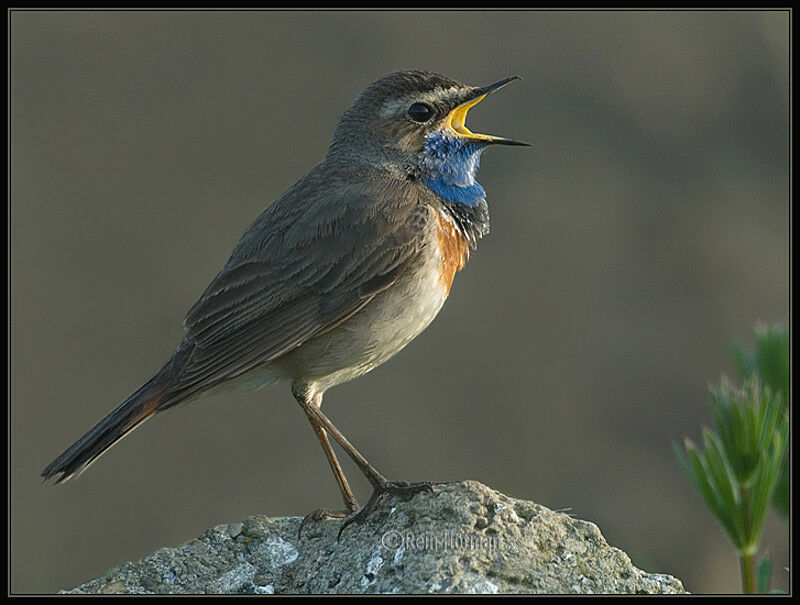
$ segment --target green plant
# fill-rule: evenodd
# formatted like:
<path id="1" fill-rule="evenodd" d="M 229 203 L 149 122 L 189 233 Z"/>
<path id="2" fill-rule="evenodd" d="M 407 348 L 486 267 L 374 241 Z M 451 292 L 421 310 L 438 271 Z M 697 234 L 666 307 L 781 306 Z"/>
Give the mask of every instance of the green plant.
<path id="1" fill-rule="evenodd" d="M 702 450 L 690 438 L 685 438 L 683 448 L 673 443 L 676 455 L 690 480 L 735 547 L 740 560 L 744 593 L 769 592 L 771 561 L 767 555 L 757 562 L 757 552 L 765 518 L 771 502 L 775 499 L 777 509 L 781 512 L 782 499 L 775 497 L 787 466 L 788 436 L 788 335 L 779 328 L 758 328 L 756 353 L 747 353 L 740 345 L 734 349 L 740 374 L 746 377 L 742 388 L 737 388 L 724 376 L 719 387 L 711 387 L 710 405 L 714 424 L 714 429 L 702 428 Z M 786 509 L 788 515 L 788 476 L 787 472 Z"/>
<path id="2" fill-rule="evenodd" d="M 782 397 L 784 414 L 788 413 L 790 398 L 789 332 L 783 325 L 767 326 L 762 324 L 755 327 L 755 348 L 751 351 L 736 340 L 732 345 L 732 357 L 740 378 L 744 380 L 754 375 L 767 387 Z M 773 505 L 784 521 L 788 522 L 789 506 L 789 453 L 788 448 L 783 461 L 781 474 L 773 501 Z"/>

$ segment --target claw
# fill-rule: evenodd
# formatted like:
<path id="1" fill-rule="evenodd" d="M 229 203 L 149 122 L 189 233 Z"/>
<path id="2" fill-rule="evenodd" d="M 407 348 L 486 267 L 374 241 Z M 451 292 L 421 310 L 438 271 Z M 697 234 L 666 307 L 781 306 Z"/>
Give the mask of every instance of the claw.
<path id="1" fill-rule="evenodd" d="M 301 522 L 298 531 L 298 541 L 302 536 L 302 531 L 308 522 L 313 521 L 320 521 L 327 518 L 334 519 L 344 519 L 355 512 L 356 509 L 339 511 L 334 511 L 323 509 L 317 509 L 306 515 Z"/>
<path id="2" fill-rule="evenodd" d="M 423 482 L 411 483 L 403 481 L 398 481 L 376 485 L 371 496 L 363 508 L 345 519 L 340 528 L 337 537 L 338 542 L 345 528 L 355 522 L 360 524 L 364 523 L 369 515 L 373 512 L 382 496 L 386 494 L 413 495 L 422 492 L 433 492 L 433 482 Z"/>

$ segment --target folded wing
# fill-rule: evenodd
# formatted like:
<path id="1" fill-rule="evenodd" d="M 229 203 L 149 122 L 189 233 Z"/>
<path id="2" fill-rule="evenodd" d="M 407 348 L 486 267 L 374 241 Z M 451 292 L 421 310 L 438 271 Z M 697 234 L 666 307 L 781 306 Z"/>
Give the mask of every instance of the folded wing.
<path id="1" fill-rule="evenodd" d="M 319 196 L 308 195 L 313 189 L 313 172 L 262 214 L 240 240 L 227 263 L 184 319 L 186 335 L 181 350 L 189 349 L 178 380 L 158 408 L 163 410 L 198 392 L 277 359 L 303 342 L 332 328 L 351 316 L 413 266 L 424 243 L 426 221 L 432 220 L 428 207 L 417 198 L 418 190 L 401 181 L 377 181 L 364 184 L 340 184 Z"/>

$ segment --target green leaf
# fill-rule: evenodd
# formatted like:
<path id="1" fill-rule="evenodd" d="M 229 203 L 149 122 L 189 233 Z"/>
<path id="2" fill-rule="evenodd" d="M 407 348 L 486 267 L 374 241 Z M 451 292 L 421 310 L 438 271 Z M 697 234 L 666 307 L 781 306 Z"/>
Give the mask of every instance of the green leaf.
<path id="1" fill-rule="evenodd" d="M 757 367 L 754 353 L 746 349 L 744 345 L 739 340 L 734 340 L 731 344 L 731 356 L 738 375 L 743 380 L 749 377 L 755 373 Z"/>
<path id="2" fill-rule="evenodd" d="M 703 435 L 705 448 L 704 463 L 709 485 L 715 499 L 719 504 L 718 518 L 724 527 L 728 529 L 728 533 L 735 546 L 740 549 L 746 546 L 748 537 L 745 530 L 744 518 L 739 495 L 739 485 L 721 447 L 720 443 L 715 434 L 704 428 Z"/>
<path id="3" fill-rule="evenodd" d="M 738 547 L 745 540 L 743 526 L 737 513 L 738 507 L 735 503 L 735 496 L 729 483 L 731 478 L 730 474 L 719 461 L 709 462 L 707 453 L 702 455 L 689 438 L 684 438 L 684 444 L 686 456 L 674 442 L 673 448 L 680 463 L 698 493 L 731 541 Z"/>
<path id="4" fill-rule="evenodd" d="M 772 444 L 763 454 L 762 459 L 752 485 L 751 534 L 751 542 L 755 543 L 759 540 L 768 507 L 773 498 L 774 494 L 781 472 L 781 467 L 788 439 L 788 417 L 785 417 L 781 425 L 774 434 Z"/>
<path id="5" fill-rule="evenodd" d="M 756 568 L 757 588 L 757 592 L 761 594 L 768 594 L 770 590 L 772 570 L 772 563 L 770 555 L 766 553 L 759 561 Z"/>
<path id="6" fill-rule="evenodd" d="M 778 481 L 773 499 L 773 506 L 784 521 L 788 523 L 789 513 L 789 482 L 788 465 L 783 463 L 780 476 Z"/>
<path id="7" fill-rule="evenodd" d="M 785 397 L 789 394 L 790 375 L 789 356 L 789 334 L 785 327 L 778 325 L 772 327 L 761 325 L 756 327 L 756 349 L 755 358 L 759 377 L 773 392 L 780 393 Z"/>
<path id="8" fill-rule="evenodd" d="M 790 342 L 788 331 L 785 326 L 779 323 L 772 326 L 761 324 L 755 326 L 755 347 L 752 351 L 748 349 L 739 341 L 733 341 L 731 345 L 731 356 L 738 375 L 743 381 L 749 378 L 754 374 L 758 375 L 762 383 L 768 386 L 773 392 L 780 393 L 785 397 L 788 395 L 790 374 L 789 355 Z"/>

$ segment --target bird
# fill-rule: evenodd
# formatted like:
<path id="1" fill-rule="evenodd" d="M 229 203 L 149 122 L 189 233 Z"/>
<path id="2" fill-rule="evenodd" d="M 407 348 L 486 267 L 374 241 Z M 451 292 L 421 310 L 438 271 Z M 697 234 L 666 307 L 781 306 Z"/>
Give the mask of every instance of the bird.
<path id="1" fill-rule="evenodd" d="M 465 125 L 467 111 L 492 93 L 521 77 L 510 76 L 487 86 L 471 86 L 428 70 L 406 70 L 387 75 L 370 84 L 340 118 L 324 159 L 270 205 L 255 220 L 239 239 L 225 264 L 183 319 L 184 335 L 176 349 L 155 375 L 48 465 L 40 475 L 59 484 L 80 474 L 118 441 L 154 415 L 212 393 L 256 388 L 287 381 L 322 447 L 344 501 L 344 510 L 315 509 L 302 523 L 328 518 L 345 518 L 339 533 L 350 523 L 364 521 L 385 493 L 415 494 L 431 488 L 431 482 L 390 481 L 365 459 L 320 409 L 326 390 L 362 375 L 389 360 L 429 325 L 448 297 L 456 271 L 463 269 L 478 241 L 490 231 L 486 193 L 475 177 L 482 151 L 493 145 L 528 146 L 521 141 L 471 132 Z M 355 498 L 329 440 L 334 439 L 372 485 L 372 494 L 363 508 Z"/>

